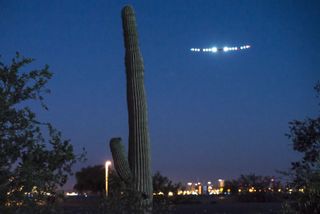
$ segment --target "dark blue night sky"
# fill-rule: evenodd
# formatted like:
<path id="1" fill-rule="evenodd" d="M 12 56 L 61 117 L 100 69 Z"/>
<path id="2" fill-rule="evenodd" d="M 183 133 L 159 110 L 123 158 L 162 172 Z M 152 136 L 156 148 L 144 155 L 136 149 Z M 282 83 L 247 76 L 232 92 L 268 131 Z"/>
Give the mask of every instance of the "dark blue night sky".
<path id="1" fill-rule="evenodd" d="M 153 168 L 176 181 L 202 181 L 233 178 L 245 173 L 253 173 L 265 175 L 277 175 L 276 170 L 283 170 L 289 167 L 289 163 L 299 157 L 291 150 L 290 142 L 285 135 L 288 131 L 288 122 L 294 119 L 301 119 L 319 114 L 313 86 L 320 77 L 320 3 L 316 1 L 257 1 L 231 1 L 227 0 L 187 1 L 166 0 L 162 1 L 129 1 L 135 8 L 137 17 L 140 44 L 145 64 L 145 79 L 148 102 Z M 110 138 L 120 136 L 127 142 L 128 131 L 125 86 L 124 51 L 120 11 L 128 1 L 81 1 L 43 1 L 8 1 L 0 0 L 0 54 L 8 63 L 17 50 L 25 56 L 37 59 L 32 67 L 39 67 L 47 63 L 55 75 L 49 85 L 52 92 L 46 99 L 49 108 L 48 112 L 41 111 L 38 104 L 34 108 L 42 120 L 51 121 L 66 137 L 71 139 L 78 152 L 84 146 L 88 153 L 86 163 L 77 165 L 76 170 L 87 165 L 102 164 L 111 157 L 108 142 Z M 249 43 L 253 48 L 244 51 L 214 54 L 189 52 L 191 47 L 237 46 Z"/>

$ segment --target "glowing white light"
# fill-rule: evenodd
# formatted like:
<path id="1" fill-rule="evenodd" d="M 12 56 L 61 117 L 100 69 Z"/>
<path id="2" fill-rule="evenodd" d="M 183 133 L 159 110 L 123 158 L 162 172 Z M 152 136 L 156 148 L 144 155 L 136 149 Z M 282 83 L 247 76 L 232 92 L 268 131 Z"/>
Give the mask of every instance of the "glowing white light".
<path id="1" fill-rule="evenodd" d="M 74 192 L 68 192 L 67 191 L 66 196 L 78 196 L 78 193 Z"/>
<path id="2" fill-rule="evenodd" d="M 190 51 L 195 52 L 210 52 L 214 53 L 222 51 L 226 52 L 231 51 L 235 51 L 247 49 L 252 47 L 249 45 L 244 45 L 242 46 L 237 46 L 239 47 L 235 46 L 231 47 L 226 46 L 221 48 L 216 47 L 206 48 L 191 48 Z"/>
<path id="3" fill-rule="evenodd" d="M 106 196 L 108 196 L 108 191 L 109 187 L 107 186 L 109 186 L 108 181 L 109 183 L 108 179 L 109 175 L 108 169 L 109 171 L 109 166 L 111 165 L 111 161 L 106 161 L 105 164 L 105 184 Z"/>
<path id="4" fill-rule="evenodd" d="M 106 161 L 105 164 L 106 167 L 109 167 L 111 165 L 111 161 Z"/>

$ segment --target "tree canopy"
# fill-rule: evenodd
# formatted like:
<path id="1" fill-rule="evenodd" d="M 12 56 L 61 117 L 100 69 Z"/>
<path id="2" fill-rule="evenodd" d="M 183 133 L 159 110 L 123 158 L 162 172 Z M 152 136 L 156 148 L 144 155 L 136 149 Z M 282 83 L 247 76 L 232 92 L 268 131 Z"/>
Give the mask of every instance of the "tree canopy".
<path id="1" fill-rule="evenodd" d="M 288 174 L 291 179 L 291 186 L 296 189 L 302 189 L 304 193 L 300 193 L 296 195 L 295 202 L 290 204 L 291 208 L 292 209 L 300 213 L 320 213 L 320 141 L 320 116 L 316 116 L 315 118 L 308 118 L 304 120 L 295 120 L 290 123 L 290 132 L 288 136 L 292 141 L 293 150 L 298 152 L 302 155 L 302 159 L 291 163 L 291 170 Z M 317 93 L 317 97 L 320 98 L 320 82 L 318 82 L 314 88 Z"/>
<path id="2" fill-rule="evenodd" d="M 45 111 L 48 109 L 44 102 L 44 95 L 50 93 L 46 86 L 52 75 L 47 64 L 42 69 L 34 69 L 28 71 L 27 66 L 32 63 L 34 59 L 22 57 L 18 52 L 7 66 L 0 57 L 0 196 L 0 206 L 30 203 L 36 202 L 40 198 L 50 194 L 54 194 L 56 189 L 66 183 L 68 175 L 71 174 L 71 167 L 79 157 L 74 154 L 73 147 L 69 140 L 63 139 L 61 134 L 51 123 L 39 121 L 35 113 L 30 106 L 33 101 L 38 101 Z M 32 194 L 32 197 L 25 197 L 26 192 Z"/>
<path id="3" fill-rule="evenodd" d="M 182 187 L 182 184 L 180 183 L 173 183 L 168 177 L 164 176 L 158 171 L 153 175 L 152 179 L 153 183 L 153 189 L 155 193 L 162 192 L 166 195 L 168 195 L 169 192 L 177 193 L 178 189 Z"/>
<path id="4" fill-rule="evenodd" d="M 226 189 L 230 189 L 231 193 L 238 193 L 239 188 L 243 194 L 244 193 L 250 192 L 248 191 L 253 188 L 257 191 L 265 192 L 269 190 L 277 191 L 281 186 L 280 181 L 276 180 L 274 177 L 268 176 L 264 176 L 252 174 L 244 175 L 242 173 L 238 179 L 234 180 L 229 180 L 225 181 L 225 187 Z"/>
<path id="5" fill-rule="evenodd" d="M 82 168 L 81 170 L 75 173 L 76 177 L 76 184 L 74 185 L 74 189 L 82 193 L 85 192 L 97 193 L 101 194 L 105 192 L 105 167 L 102 165 L 93 165 L 95 166 L 90 166 Z M 111 169 L 110 171 L 109 169 L 109 178 L 108 178 L 110 194 L 112 195 L 114 191 L 118 191 L 119 193 L 122 189 L 122 185 L 123 185 L 120 179 L 115 171 Z"/>

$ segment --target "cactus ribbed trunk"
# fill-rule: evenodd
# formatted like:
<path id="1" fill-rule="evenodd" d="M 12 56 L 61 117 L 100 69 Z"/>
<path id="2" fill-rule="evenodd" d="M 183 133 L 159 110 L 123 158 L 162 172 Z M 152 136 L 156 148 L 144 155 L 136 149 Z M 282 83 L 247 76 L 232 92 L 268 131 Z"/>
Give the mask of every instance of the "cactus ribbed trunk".
<path id="1" fill-rule="evenodd" d="M 142 204 L 150 204 L 152 201 L 152 183 L 150 149 L 150 144 L 148 128 L 146 95 L 144 85 L 144 68 L 143 61 L 138 43 L 138 37 L 136 25 L 135 15 L 132 6 L 125 6 L 122 11 L 122 19 L 125 48 L 125 64 L 126 70 L 127 92 L 128 117 L 129 123 L 129 141 L 128 162 L 126 159 L 121 143 L 121 139 L 117 138 L 112 139 L 110 143 L 112 155 L 115 163 L 115 167 L 119 175 L 125 182 L 129 183 L 134 191 L 140 192 L 145 200 Z"/>
<path id="2" fill-rule="evenodd" d="M 123 9 L 122 14 L 124 36 L 125 48 L 126 49 L 125 56 L 126 75 L 127 83 L 127 99 L 129 122 L 129 151 L 128 155 L 129 163 L 133 177 L 133 188 L 146 194 L 152 198 L 152 185 L 150 159 L 150 148 L 148 127 L 147 114 L 147 107 L 144 83 L 144 66 L 138 43 L 138 37 L 136 27 L 136 22 L 134 12 L 132 8 L 127 6 Z"/>

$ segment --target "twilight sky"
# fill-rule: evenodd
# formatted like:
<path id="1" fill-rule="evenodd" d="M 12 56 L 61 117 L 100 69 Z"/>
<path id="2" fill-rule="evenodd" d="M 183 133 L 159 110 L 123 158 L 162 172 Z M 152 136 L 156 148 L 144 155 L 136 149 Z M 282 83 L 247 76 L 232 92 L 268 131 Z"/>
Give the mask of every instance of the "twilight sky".
<path id="1" fill-rule="evenodd" d="M 161 172 L 176 181 L 203 181 L 233 178 L 246 173 L 254 173 L 264 175 L 277 175 L 275 170 L 283 170 L 289 167 L 289 163 L 299 157 L 291 150 L 290 142 L 285 135 L 288 131 L 288 121 L 314 116 L 319 113 L 313 87 L 320 78 L 320 1 L 251 0 L 245 1 L 216 0 L 190 1 L 183 0 L 137 1 L 99 0 L 95 1 L 77 0 L 62 1 L 52 0 L 8 1 L 0 0 L 0 54 L 8 63 L 17 50 L 25 56 L 36 58 L 36 62 L 30 68 L 49 64 L 54 77 L 48 86 L 53 92 L 45 98 L 50 110 L 44 113 L 37 104 L 34 109 L 42 120 L 51 121 L 66 137 L 71 139 L 76 151 L 86 147 L 88 162 L 76 165 L 75 170 L 88 165 L 102 164 L 111 157 L 108 143 L 110 138 L 121 136 L 126 144 L 128 132 L 125 85 L 124 52 L 120 11 L 122 7 L 129 2 L 136 9 L 140 45 L 145 64 L 145 80 L 148 103 L 153 169 Z M 253 47 L 246 51 L 214 54 L 189 52 L 190 47 L 205 48 L 215 46 L 238 46 L 249 43 Z"/>

